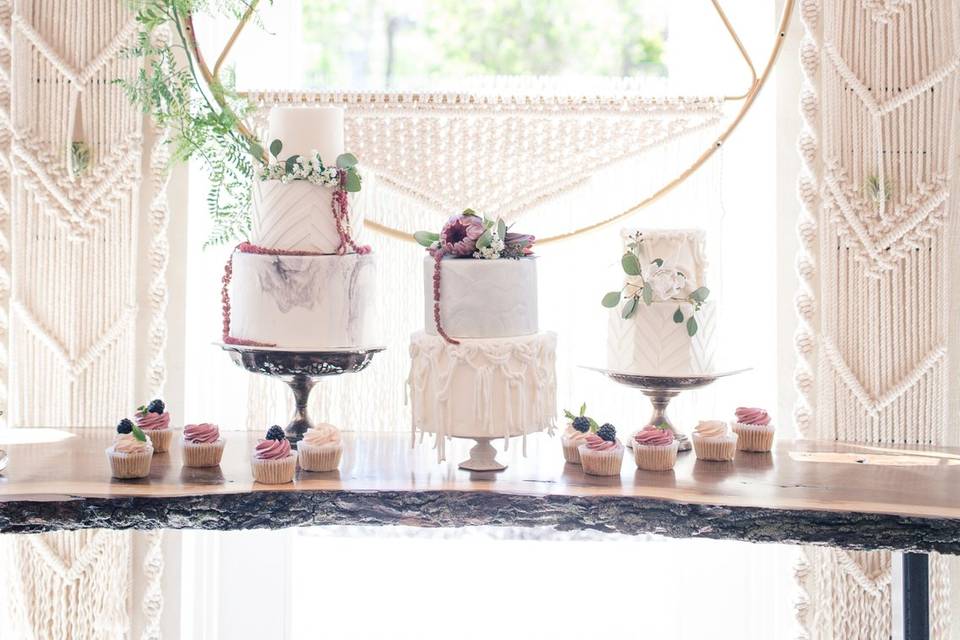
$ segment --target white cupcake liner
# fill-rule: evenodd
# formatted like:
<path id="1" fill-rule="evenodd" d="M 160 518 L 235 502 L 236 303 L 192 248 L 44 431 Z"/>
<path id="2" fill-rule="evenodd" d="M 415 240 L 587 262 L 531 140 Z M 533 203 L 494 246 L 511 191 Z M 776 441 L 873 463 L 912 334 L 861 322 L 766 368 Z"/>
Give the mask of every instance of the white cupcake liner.
<path id="1" fill-rule="evenodd" d="M 306 471 L 321 472 L 326 472 L 336 470 L 339 466 L 342 453 L 342 446 L 340 443 L 319 445 L 312 445 L 304 441 L 300 441 L 298 445 L 300 467 Z"/>
<path id="2" fill-rule="evenodd" d="M 221 461 L 225 446 L 225 441 L 221 438 L 212 443 L 195 443 L 187 441 L 183 441 L 183 465 L 187 467 L 209 467 L 218 466 Z"/>
<path id="3" fill-rule="evenodd" d="M 753 452 L 769 452 L 772 447 L 775 429 L 772 425 L 754 425 L 735 422 L 731 422 L 731 430 L 738 435 L 738 439 L 737 448 L 742 451 Z"/>
<path id="4" fill-rule="evenodd" d="M 615 476 L 620 474 L 624 452 L 624 447 L 621 445 L 611 449 L 599 451 L 589 449 L 586 444 L 579 445 L 579 454 L 584 473 L 591 475 L 602 476 Z"/>
<path id="5" fill-rule="evenodd" d="M 273 460 L 262 460 L 255 457 L 251 459 L 252 474 L 255 480 L 260 483 L 267 484 L 285 484 L 293 481 L 296 472 L 297 460 L 297 455 L 293 452 L 285 458 Z"/>
<path id="6" fill-rule="evenodd" d="M 565 438 L 562 438 L 561 441 L 564 458 L 566 462 L 577 465 L 581 465 L 581 460 L 579 452 L 579 448 L 580 444 L 577 441 Z"/>
<path id="7" fill-rule="evenodd" d="M 110 464 L 112 477 L 119 479 L 125 479 L 144 478 L 149 475 L 150 467 L 153 454 L 153 449 L 148 447 L 146 451 L 135 453 L 116 452 L 112 446 L 106 449 L 106 453 Z"/>
<path id="8" fill-rule="evenodd" d="M 705 437 L 694 433 L 692 437 L 693 447 L 698 459 L 718 461 L 731 461 L 734 459 L 737 446 L 738 437 L 736 433 L 731 433 L 723 436 L 715 437 Z"/>
<path id="9" fill-rule="evenodd" d="M 169 428 L 165 429 L 143 429 L 143 431 L 150 439 L 155 453 L 163 453 L 168 452 L 172 441 L 173 433 Z"/>
<path id="10" fill-rule="evenodd" d="M 640 444 L 635 441 L 633 448 L 635 461 L 638 468 L 649 471 L 667 471 L 673 469 L 677 458 L 679 447 L 679 442 L 674 440 L 668 445 L 648 445 Z"/>

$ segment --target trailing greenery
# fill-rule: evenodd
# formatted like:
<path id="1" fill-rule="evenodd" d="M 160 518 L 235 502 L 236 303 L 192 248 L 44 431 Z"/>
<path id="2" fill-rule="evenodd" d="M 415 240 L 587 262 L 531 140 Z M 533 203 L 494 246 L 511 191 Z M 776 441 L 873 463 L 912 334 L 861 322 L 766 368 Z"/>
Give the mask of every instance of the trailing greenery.
<path id="1" fill-rule="evenodd" d="M 214 225 L 206 245 L 224 243 L 247 234 L 250 228 L 250 185 L 254 174 L 258 145 L 241 134 L 236 124 L 251 112 L 252 106 L 235 92 L 233 73 L 228 71 L 220 82 L 207 86 L 202 82 L 189 45 L 185 21 L 190 13 L 203 12 L 240 17 L 248 7 L 244 0 L 135 0 L 133 4 L 140 27 L 136 44 L 125 51 L 126 55 L 144 59 L 146 63 L 132 80 L 117 80 L 131 101 L 151 116 L 158 130 L 165 131 L 173 162 L 184 162 L 197 157 L 206 168 L 209 180 L 207 203 Z M 160 29 L 169 25 L 170 38 L 161 35 Z"/>

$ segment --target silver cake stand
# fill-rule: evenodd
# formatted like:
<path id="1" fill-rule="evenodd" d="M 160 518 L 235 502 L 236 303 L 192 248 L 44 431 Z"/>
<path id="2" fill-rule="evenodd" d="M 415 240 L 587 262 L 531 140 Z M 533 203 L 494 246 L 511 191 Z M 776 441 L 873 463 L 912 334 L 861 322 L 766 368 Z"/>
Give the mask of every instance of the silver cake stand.
<path id="1" fill-rule="evenodd" d="M 582 368 L 600 373 L 621 384 L 638 389 L 649 398 L 654 412 L 645 424 L 651 424 L 670 429 L 679 443 L 679 450 L 686 451 L 691 449 L 690 439 L 685 434 L 679 433 L 666 414 L 667 408 L 671 400 L 683 391 L 705 387 L 720 378 L 734 375 L 750 370 L 749 368 L 707 374 L 683 376 L 642 375 L 583 365 Z M 632 447 L 633 433 L 624 444 Z"/>
<path id="2" fill-rule="evenodd" d="M 359 372 L 367 367 L 375 354 L 384 351 L 385 347 L 317 351 L 307 350 L 288 350 L 276 348 L 243 346 L 218 343 L 221 348 L 228 353 L 234 363 L 250 372 L 281 379 L 291 388 L 295 401 L 295 411 L 292 419 L 285 429 L 288 438 L 293 444 L 301 440 L 305 432 L 314 426 L 307 413 L 307 404 L 311 390 L 324 377 Z"/>

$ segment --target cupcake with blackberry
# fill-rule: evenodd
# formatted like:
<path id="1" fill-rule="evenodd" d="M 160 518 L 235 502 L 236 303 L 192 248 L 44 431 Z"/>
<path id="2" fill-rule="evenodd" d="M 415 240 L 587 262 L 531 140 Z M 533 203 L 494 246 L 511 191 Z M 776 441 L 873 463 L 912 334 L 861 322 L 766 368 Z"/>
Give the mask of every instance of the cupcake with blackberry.
<path id="1" fill-rule="evenodd" d="M 155 399 L 147 405 L 138 408 L 135 417 L 136 424 L 150 439 L 156 453 L 163 453 L 169 450 L 172 440 L 172 432 L 170 428 L 170 416 L 165 410 L 165 403 L 160 399 Z"/>
<path id="2" fill-rule="evenodd" d="M 292 482 L 295 476 L 297 461 L 296 453 L 292 449 L 281 427 L 275 425 L 270 427 L 264 438 L 257 443 L 252 458 L 252 471 L 255 481 L 266 484 L 282 484 Z"/>
<path id="3" fill-rule="evenodd" d="M 636 464 L 639 469 L 651 471 L 667 471 L 672 469 L 676 462 L 679 444 L 671 430 L 667 428 L 662 428 L 652 425 L 648 425 L 634 435 L 633 449 Z"/>
<path id="4" fill-rule="evenodd" d="M 736 433 L 729 432 L 727 422 L 716 420 L 699 422 L 692 435 L 693 447 L 698 459 L 718 461 L 732 461 L 735 455 L 738 437 Z"/>
<path id="5" fill-rule="evenodd" d="M 154 449 L 152 444 L 143 431 L 130 420 L 125 418 L 118 423 L 113 443 L 106 450 L 106 454 L 111 467 L 112 477 L 120 479 L 144 478 L 148 476 Z"/>
<path id="6" fill-rule="evenodd" d="M 580 408 L 579 415 L 575 415 L 568 411 L 563 410 L 569 424 L 561 437 L 563 453 L 566 462 L 579 465 L 581 461 L 578 447 L 586 442 L 587 435 L 591 432 L 595 432 L 598 428 L 597 422 L 585 415 L 586 405 L 582 404 Z"/>
<path id="7" fill-rule="evenodd" d="M 341 435 L 338 429 L 330 424 L 322 423 L 307 431 L 298 446 L 299 458 L 301 468 L 307 471 L 326 472 L 336 470 L 339 465 L 342 452 Z"/>
<path id="8" fill-rule="evenodd" d="M 771 423 L 771 419 L 768 413 L 760 408 L 740 407 L 735 410 L 736 420 L 731 424 L 733 432 L 738 436 L 738 449 L 742 451 L 755 452 L 769 452 L 772 447 L 774 436 L 774 427 Z"/>
<path id="9" fill-rule="evenodd" d="M 624 452 L 624 448 L 621 442 L 617 439 L 615 427 L 608 423 L 598 428 L 596 432 L 587 435 L 584 443 L 579 446 L 579 454 L 584 473 L 600 476 L 614 476 L 620 474 Z"/>
<path id="10" fill-rule="evenodd" d="M 182 449 L 184 466 L 191 467 L 212 467 L 220 464 L 225 446 L 225 442 L 221 436 L 217 425 L 208 423 L 185 425 L 183 432 Z"/>

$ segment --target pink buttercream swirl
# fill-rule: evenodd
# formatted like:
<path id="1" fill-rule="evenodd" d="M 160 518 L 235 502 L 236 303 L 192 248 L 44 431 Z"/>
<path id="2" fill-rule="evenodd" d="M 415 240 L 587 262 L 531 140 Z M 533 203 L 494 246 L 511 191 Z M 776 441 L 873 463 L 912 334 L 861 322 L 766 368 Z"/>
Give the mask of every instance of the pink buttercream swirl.
<path id="1" fill-rule="evenodd" d="M 206 423 L 190 424 L 184 427 L 183 436 L 185 441 L 197 444 L 211 443 L 215 442 L 220 438 L 219 429 L 216 424 Z"/>
<path id="2" fill-rule="evenodd" d="M 277 460 L 282 459 L 290 455 L 291 449 L 289 441 L 285 439 L 281 440 L 263 440 L 259 441 L 255 448 L 254 457 L 261 460 Z"/>
<path id="3" fill-rule="evenodd" d="M 136 414 L 135 418 L 137 425 L 144 430 L 160 430 L 169 428 L 170 417 L 168 411 L 160 414 L 144 411 Z"/>
<path id="4" fill-rule="evenodd" d="M 663 429 L 652 425 L 648 425 L 642 430 L 635 434 L 634 439 L 637 444 L 645 446 L 666 446 L 672 444 L 674 440 L 674 434 L 668 429 Z"/>
<path id="5" fill-rule="evenodd" d="M 586 439 L 585 443 L 588 449 L 595 451 L 603 451 L 612 449 L 618 446 L 618 442 L 616 440 L 612 441 L 608 441 L 595 434 L 589 434 Z"/>
<path id="6" fill-rule="evenodd" d="M 738 422 L 742 424 L 765 426 L 769 424 L 771 419 L 768 413 L 764 410 L 760 408 L 744 407 L 740 407 L 735 410 L 735 414 Z"/>

